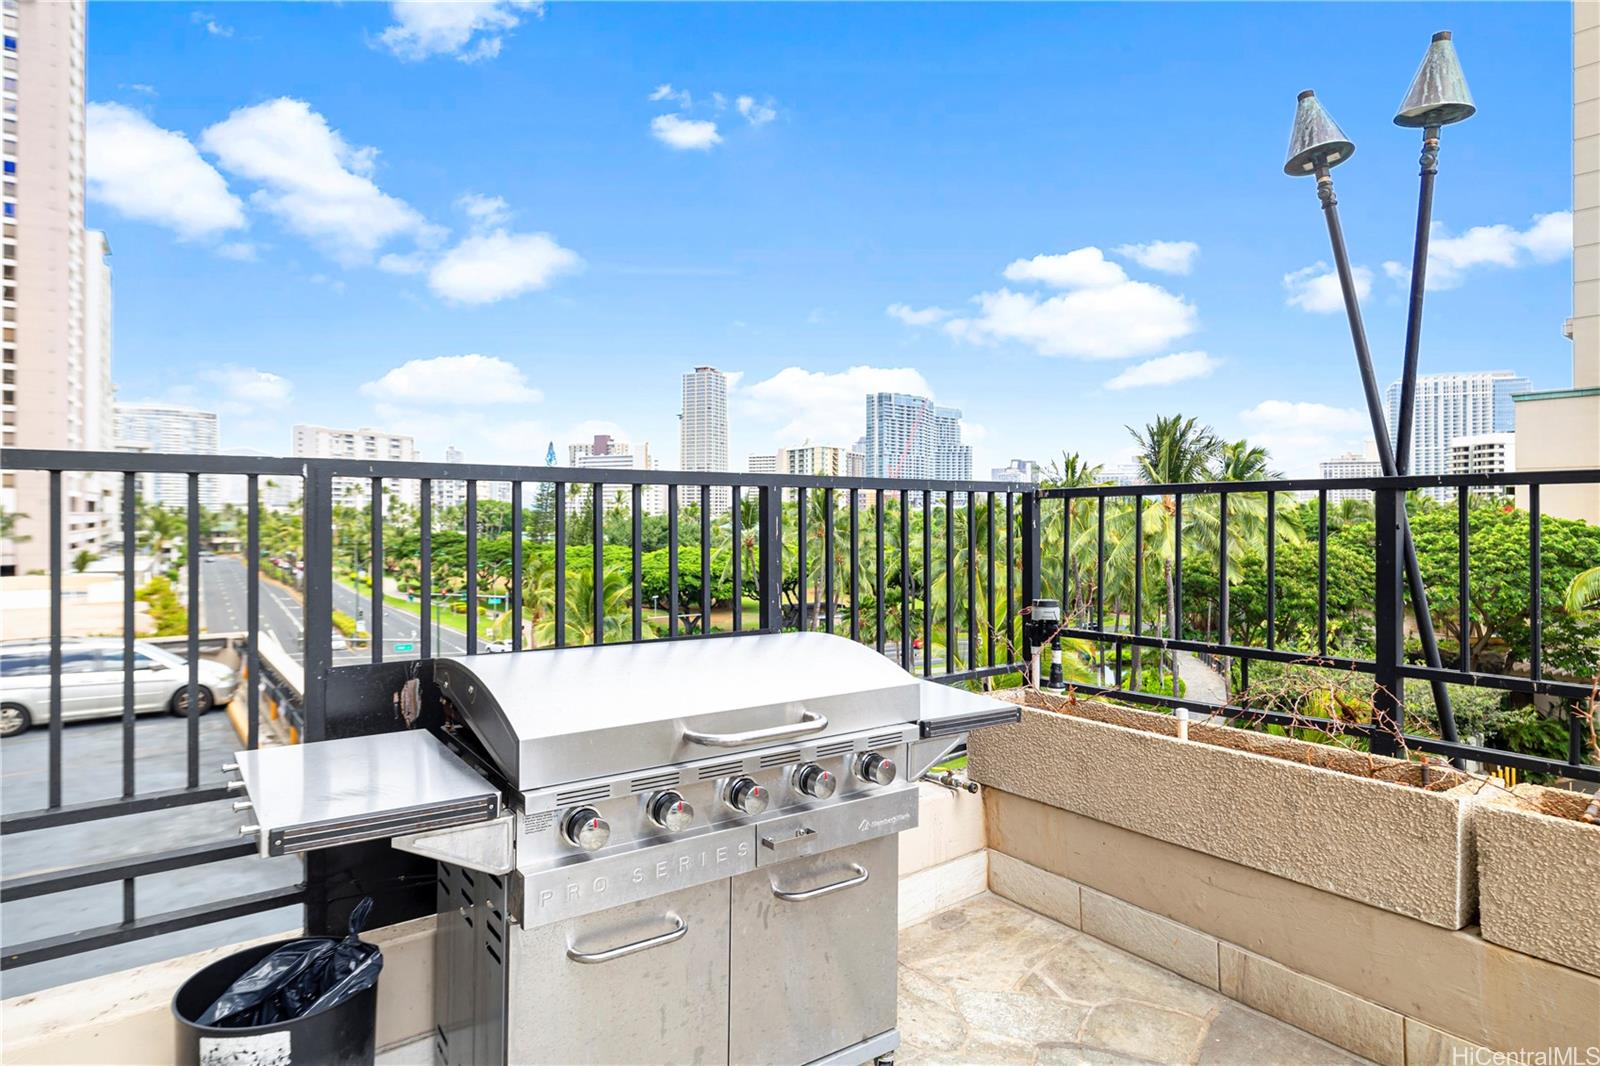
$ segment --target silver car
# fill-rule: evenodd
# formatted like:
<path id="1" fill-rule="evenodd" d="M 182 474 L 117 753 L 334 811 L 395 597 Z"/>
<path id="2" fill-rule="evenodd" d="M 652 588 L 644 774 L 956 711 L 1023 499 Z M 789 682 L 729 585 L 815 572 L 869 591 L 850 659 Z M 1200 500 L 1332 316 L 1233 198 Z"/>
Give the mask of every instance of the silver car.
<path id="1" fill-rule="evenodd" d="M 123 713 L 123 645 L 120 639 L 66 639 L 61 642 L 61 720 L 119 716 Z M 48 641 L 21 641 L 0 644 L 0 738 L 18 735 L 34 725 L 50 721 L 50 649 Z M 165 710 L 184 715 L 187 707 L 188 661 L 160 647 L 143 641 L 134 642 L 134 697 L 136 714 Z M 197 714 L 231 699 L 239 680 L 235 671 L 220 663 L 201 658 L 198 663 Z"/>

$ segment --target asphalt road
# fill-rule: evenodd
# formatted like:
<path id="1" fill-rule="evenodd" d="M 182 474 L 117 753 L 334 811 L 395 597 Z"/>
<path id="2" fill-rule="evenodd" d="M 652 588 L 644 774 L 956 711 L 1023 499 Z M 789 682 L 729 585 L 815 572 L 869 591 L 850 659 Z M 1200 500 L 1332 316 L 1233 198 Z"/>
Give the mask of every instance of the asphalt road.
<path id="1" fill-rule="evenodd" d="M 209 632 L 244 631 L 247 627 L 247 572 L 243 560 L 230 556 L 208 556 L 203 561 L 201 577 L 201 623 Z M 296 595 L 274 581 L 261 580 L 261 626 L 298 661 L 302 659 L 303 608 Z M 394 659 L 416 658 L 420 651 L 420 630 L 418 610 L 409 611 L 387 604 L 383 608 L 384 657 Z M 366 619 L 370 609 L 370 599 L 350 588 L 336 583 L 333 593 L 334 608 L 360 620 Z M 466 636 L 441 624 L 434 629 L 434 649 L 449 655 L 466 653 Z M 372 661 L 370 650 L 347 649 L 334 651 L 334 665 L 350 665 Z M 395 652 L 395 644 L 414 644 L 414 651 Z"/>

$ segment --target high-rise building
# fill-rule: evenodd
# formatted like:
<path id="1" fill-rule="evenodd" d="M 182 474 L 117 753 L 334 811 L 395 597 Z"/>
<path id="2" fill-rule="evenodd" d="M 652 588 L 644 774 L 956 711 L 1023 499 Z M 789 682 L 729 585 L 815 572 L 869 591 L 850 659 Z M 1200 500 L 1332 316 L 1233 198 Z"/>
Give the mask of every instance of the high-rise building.
<path id="1" fill-rule="evenodd" d="M 608 434 L 595 434 L 589 444 L 572 444 L 568 446 L 568 466 L 578 466 L 580 458 L 588 456 L 603 456 L 615 454 L 628 454 L 630 447 L 628 442 L 618 440 Z"/>
<path id="2" fill-rule="evenodd" d="M 343 458 L 361 460 L 414 461 L 418 458 L 413 437 L 371 428 L 341 429 L 305 424 L 292 426 L 292 456 L 308 458 Z M 355 477 L 334 478 L 332 489 L 335 502 L 356 506 L 364 506 L 370 493 L 370 479 Z M 401 501 L 414 506 L 420 500 L 419 484 L 415 479 L 394 480 L 389 487 Z"/>
<path id="3" fill-rule="evenodd" d="M 219 450 L 217 414 L 184 406 L 160 403 L 119 403 L 115 404 L 116 450 L 160 454 L 217 454 Z M 135 479 L 141 501 L 184 511 L 188 505 L 188 475 L 181 473 L 143 473 Z M 217 478 L 202 476 L 199 480 L 199 503 L 209 509 L 218 505 L 222 494 Z"/>
<path id="4" fill-rule="evenodd" d="M 781 474 L 827 477 L 837 477 L 846 475 L 848 467 L 847 457 L 850 453 L 844 448 L 826 445 L 817 445 L 808 441 L 797 447 L 780 449 L 775 456 L 775 470 Z"/>
<path id="5" fill-rule="evenodd" d="M 109 270 L 104 264 L 105 240 L 84 230 L 85 103 L 84 88 L 85 5 L 83 0 L 17 0 L 3 5 L 3 173 L 3 226 L 0 357 L 0 446 L 54 449 L 107 449 L 112 445 L 105 381 L 109 378 Z M 38 571 L 48 566 L 49 484 L 45 473 L 8 471 L 0 475 L 0 506 L 16 517 L 17 541 L 0 544 L 0 572 Z M 66 560 L 85 550 L 96 554 L 111 531 L 105 518 L 115 482 L 102 475 L 67 472 L 62 477 L 62 555 Z"/>
<path id="6" fill-rule="evenodd" d="M 1101 479 L 1103 483 L 1116 486 L 1130 486 L 1146 483 L 1143 466 L 1135 461 L 1115 464 L 1105 464 L 1101 470 Z"/>
<path id="7" fill-rule="evenodd" d="M 433 477 L 430 484 L 433 508 L 437 511 L 449 507 L 464 506 L 467 500 L 467 481 Z M 510 482 L 478 481 L 477 498 L 480 502 L 487 500 L 509 503 L 512 499 Z M 447 464 L 461 464 L 467 462 L 465 454 L 453 446 L 446 446 L 443 461 Z"/>
<path id="8" fill-rule="evenodd" d="M 1450 443 L 1449 474 L 1497 474 L 1516 470 L 1516 435 L 1512 433 L 1488 433 L 1454 438 Z M 1514 495 L 1515 487 L 1475 486 L 1471 491 L 1477 495 L 1492 496 Z"/>
<path id="9" fill-rule="evenodd" d="M 1417 381 L 1412 432 L 1411 458 L 1408 473 L 1418 475 L 1447 473 L 1450 461 L 1450 441 L 1457 437 L 1513 431 L 1515 419 L 1513 395 L 1531 390 L 1530 380 L 1509 371 L 1495 371 L 1422 375 Z M 1387 395 L 1388 429 L 1393 446 L 1396 442 L 1401 385 L 1398 381 L 1390 385 Z M 1453 496 L 1453 490 L 1424 490 L 1438 496 Z"/>
<path id="10" fill-rule="evenodd" d="M 1040 477 L 1040 468 L 1038 463 L 1030 460 L 1014 459 L 1004 467 L 991 469 L 991 480 L 1027 485 L 1039 483 Z"/>
<path id="11" fill-rule="evenodd" d="M 747 472 L 754 474 L 775 474 L 778 470 L 778 458 L 776 454 L 764 454 L 762 455 L 750 455 L 747 459 Z"/>
<path id="12" fill-rule="evenodd" d="M 726 377 L 714 367 L 702 366 L 682 376 L 682 396 L 680 418 L 680 468 L 685 471 L 729 471 L 729 430 Z M 728 510 L 731 495 L 727 485 L 712 488 L 711 499 L 714 514 Z"/>
<path id="13" fill-rule="evenodd" d="M 971 448 L 960 443 L 960 409 L 937 406 L 929 398 L 905 394 L 881 392 L 866 397 L 865 467 L 868 475 L 876 477 L 951 480 L 970 480 L 972 467 Z"/>
<path id="14" fill-rule="evenodd" d="M 1324 479 L 1373 478 L 1381 476 L 1382 466 L 1376 455 L 1369 453 L 1348 452 L 1319 463 L 1320 478 Z M 1329 504 L 1337 505 L 1347 499 L 1372 500 L 1372 494 L 1369 489 L 1329 489 L 1328 494 Z"/>
<path id="15" fill-rule="evenodd" d="M 577 456 L 573 465 L 581 469 L 629 471 L 659 469 L 659 463 L 652 457 L 648 443 L 643 443 L 636 453 L 625 443 L 612 441 L 606 450 Z M 602 504 L 606 512 L 618 508 L 631 508 L 632 483 L 623 478 L 616 482 L 603 483 L 601 489 Z M 668 508 L 668 486 L 646 484 L 641 486 L 641 508 L 644 514 L 658 515 L 665 514 Z M 586 485 L 569 486 L 567 505 L 569 514 L 579 512 L 589 501 L 593 491 Z M 680 490 L 680 501 L 685 504 L 697 502 L 698 496 L 686 488 Z"/>

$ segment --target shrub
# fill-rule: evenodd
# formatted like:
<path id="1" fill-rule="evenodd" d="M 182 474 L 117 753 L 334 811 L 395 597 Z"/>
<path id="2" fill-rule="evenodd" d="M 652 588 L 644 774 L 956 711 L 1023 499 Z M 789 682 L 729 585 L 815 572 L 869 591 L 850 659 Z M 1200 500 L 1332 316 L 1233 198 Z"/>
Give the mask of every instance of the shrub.
<path id="1" fill-rule="evenodd" d="M 136 594 L 136 598 L 148 605 L 151 618 L 155 625 L 155 636 L 172 636 L 186 634 L 188 627 L 188 612 L 179 601 L 171 581 L 165 576 L 156 576 Z"/>

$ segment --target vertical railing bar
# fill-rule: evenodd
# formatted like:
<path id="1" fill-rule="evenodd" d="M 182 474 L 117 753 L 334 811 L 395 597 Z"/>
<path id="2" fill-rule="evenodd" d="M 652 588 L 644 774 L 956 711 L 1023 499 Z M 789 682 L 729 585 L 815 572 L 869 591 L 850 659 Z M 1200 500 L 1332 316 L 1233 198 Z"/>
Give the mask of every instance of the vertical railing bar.
<path id="1" fill-rule="evenodd" d="M 518 480 L 511 483 L 511 504 L 512 512 L 511 577 L 509 593 L 511 620 L 511 648 L 516 651 L 523 650 L 524 576 L 524 545 L 523 482 Z"/>
<path id="2" fill-rule="evenodd" d="M 853 641 L 860 642 L 860 623 L 859 600 L 860 595 L 859 550 L 860 525 L 859 518 L 859 491 L 851 489 L 848 497 L 849 525 L 849 592 L 851 604 L 850 613 L 850 636 Z"/>
<path id="3" fill-rule="evenodd" d="M 885 494 L 882 488 L 875 491 L 875 597 L 876 649 L 880 655 L 885 651 L 885 613 L 884 600 L 885 588 L 884 516 Z"/>
<path id="4" fill-rule="evenodd" d="M 1014 543 L 1015 517 L 1015 494 L 1009 491 L 1005 493 L 1006 513 L 1005 561 L 1006 567 L 1005 662 L 1010 663 L 1016 661 L 1016 650 L 1013 639 L 1016 615 L 1015 598 L 1015 566 L 1016 562 Z"/>
<path id="5" fill-rule="evenodd" d="M 909 525 L 911 497 L 909 492 L 902 490 L 899 494 L 899 565 L 901 590 L 900 619 L 900 656 L 902 668 L 910 672 L 913 664 L 911 629 L 910 579 L 911 557 L 910 529 Z"/>
<path id="6" fill-rule="evenodd" d="M 1458 564 L 1458 668 L 1465 673 L 1471 671 L 1470 602 L 1469 492 L 1468 486 L 1463 485 L 1458 488 L 1457 506 Z"/>
<path id="7" fill-rule="evenodd" d="M 370 658 L 373 663 L 381 663 L 384 657 L 383 634 L 383 566 L 382 523 L 383 505 L 382 478 L 371 478 L 370 517 L 371 526 L 369 559 L 370 601 Z"/>
<path id="8" fill-rule="evenodd" d="M 702 635 L 710 634 L 711 630 L 711 489 L 710 485 L 700 485 L 700 603 L 701 613 L 700 630 Z"/>
<path id="9" fill-rule="evenodd" d="M 945 674 L 954 673 L 957 656 L 958 637 L 955 622 L 954 571 L 954 531 L 955 511 L 954 504 L 955 492 L 948 489 L 945 493 L 945 565 L 944 569 L 945 585 L 945 638 L 944 642 L 946 662 Z"/>
<path id="10" fill-rule="evenodd" d="M 742 632 L 743 624 L 742 590 L 743 586 L 742 551 L 743 530 L 742 525 L 742 497 L 740 485 L 732 485 L 730 489 L 730 531 L 732 603 L 732 627 L 734 632 Z"/>
<path id="11" fill-rule="evenodd" d="M 131 878 L 127 878 L 122 881 L 122 907 L 124 924 L 132 924 L 136 918 L 136 903 L 135 880 Z"/>
<path id="12" fill-rule="evenodd" d="M 133 797 L 136 791 L 135 746 L 135 687 L 134 683 L 135 606 L 137 593 L 135 572 L 136 530 L 136 480 L 133 472 L 123 474 L 122 521 L 122 547 L 124 574 L 123 635 L 122 795 L 124 799 Z M 252 654 L 249 670 L 252 695 L 255 691 L 257 668 L 253 660 L 257 615 L 253 601 L 249 611 L 249 626 Z M 252 730 L 255 723 L 252 716 Z"/>
<path id="13" fill-rule="evenodd" d="M 1529 608 L 1530 642 L 1529 672 L 1530 678 L 1536 681 L 1543 678 L 1542 647 L 1543 614 L 1542 607 L 1542 535 L 1541 486 L 1536 483 L 1529 486 L 1528 508 L 1529 524 L 1529 583 L 1530 603 Z"/>
<path id="14" fill-rule="evenodd" d="M 466 641 L 468 654 L 477 654 L 478 577 L 477 556 L 478 541 L 477 500 L 478 481 L 473 479 L 466 482 L 465 508 L 466 538 Z"/>
<path id="15" fill-rule="evenodd" d="M 259 725 L 260 669 L 259 648 L 260 614 L 260 515 L 257 475 L 251 474 L 246 476 L 247 526 L 245 551 L 247 563 L 247 636 L 246 663 L 247 693 L 246 697 L 247 729 L 246 746 L 254 751 L 259 745 Z M 130 764 L 127 785 L 132 785 Z M 126 754 L 131 763 L 131 744 Z"/>
<path id="16" fill-rule="evenodd" d="M 1073 580 L 1071 552 L 1073 498 L 1063 497 L 1061 501 L 1062 507 L 1062 605 L 1061 603 L 1063 624 L 1071 625 L 1074 617 L 1075 582 Z"/>
<path id="17" fill-rule="evenodd" d="M 631 639 L 639 642 L 643 636 L 642 613 L 642 526 L 643 484 L 636 483 L 631 486 L 631 519 L 630 538 L 631 560 Z"/>
<path id="18" fill-rule="evenodd" d="M 758 486 L 758 581 L 760 609 L 760 629 L 770 632 L 782 631 L 781 581 L 782 577 L 781 542 L 781 497 L 770 483 Z"/>
<path id="19" fill-rule="evenodd" d="M 592 619 L 594 631 L 592 643 L 598 647 L 604 643 L 604 628 L 606 617 L 604 568 L 604 532 L 603 528 L 604 514 L 604 502 L 603 483 L 597 482 L 593 484 L 591 530 L 593 558 L 592 563 Z"/>
<path id="20" fill-rule="evenodd" d="M 977 596 L 977 534 L 976 493 L 965 493 L 967 536 L 967 659 L 965 665 L 967 669 L 976 669 L 978 661 L 978 620 L 976 600 Z"/>
<path id="21" fill-rule="evenodd" d="M 1173 595 L 1173 616 L 1170 620 L 1173 639 L 1182 639 L 1183 598 L 1182 579 L 1183 547 L 1183 494 L 1174 494 L 1174 510 L 1173 514 L 1174 530 Z M 1176 674 L 1176 655 L 1172 663 Z M 1173 691 L 1178 691 L 1175 683 Z"/>
<path id="22" fill-rule="evenodd" d="M 1229 494 L 1223 490 L 1219 495 L 1219 616 L 1220 643 L 1227 646 L 1230 642 L 1229 537 Z M 1232 677 L 1231 660 L 1225 656 L 1221 658 L 1225 697 L 1232 694 Z"/>
<path id="23" fill-rule="evenodd" d="M 1276 629 L 1275 622 L 1276 600 L 1276 515 L 1277 493 L 1268 491 L 1266 503 L 1266 645 L 1268 650 L 1276 649 Z"/>
<path id="24" fill-rule="evenodd" d="M 326 687 L 332 664 L 333 558 L 332 526 L 333 480 L 328 462 L 308 459 L 302 477 L 302 532 L 304 563 L 303 637 L 304 643 L 303 741 L 319 741 L 327 738 Z"/>
<path id="25" fill-rule="evenodd" d="M 1097 499 L 1096 530 L 1096 558 L 1095 629 L 1101 633 L 1105 631 L 1104 614 L 1105 551 L 1105 497 L 1100 495 Z"/>
<path id="26" fill-rule="evenodd" d="M 188 578 L 188 617 L 186 651 L 188 659 L 188 677 L 186 690 L 187 744 L 187 788 L 198 788 L 200 783 L 199 738 L 199 634 L 201 591 L 199 558 L 200 544 L 200 496 L 199 473 L 187 474 L 187 504 L 186 543 Z"/>
<path id="27" fill-rule="evenodd" d="M 1327 654 L 1327 571 L 1328 547 L 1328 494 L 1326 488 L 1318 491 L 1318 654 L 1323 656 Z"/>
<path id="28" fill-rule="evenodd" d="M 433 653 L 432 629 L 433 625 L 431 538 L 433 521 L 432 512 L 432 478 L 425 478 L 420 481 L 419 530 L 419 564 L 420 592 L 419 600 L 420 658 L 429 660 Z M 518 544 L 513 543 L 513 553 L 518 552 Z"/>
<path id="29" fill-rule="evenodd" d="M 987 664 L 990 668 L 996 665 L 996 631 L 995 620 L 996 616 L 995 539 L 995 493 L 991 491 L 987 493 L 986 522 L 986 626 Z"/>
<path id="30" fill-rule="evenodd" d="M 50 707 L 48 749 L 48 806 L 53 809 L 62 805 L 62 683 L 62 598 L 63 594 L 62 521 L 62 471 L 52 469 L 49 473 L 48 556 L 50 597 L 49 610 L 49 697 Z M 191 604 L 191 614 L 195 605 Z"/>
<path id="31" fill-rule="evenodd" d="M 1133 625 L 1132 632 L 1135 637 L 1142 636 L 1143 586 L 1143 512 L 1142 496 L 1136 493 L 1132 499 L 1134 510 L 1134 554 Z"/>
<path id="32" fill-rule="evenodd" d="M 669 572 L 668 605 L 669 610 L 668 629 L 668 637 L 677 637 L 679 629 L 679 499 L 677 483 L 668 486 L 668 550 Z"/>
<path id="33" fill-rule="evenodd" d="M 566 555 L 566 519 L 567 487 L 564 482 L 553 483 L 555 549 L 554 566 L 554 602 L 553 607 L 554 647 L 565 647 L 567 642 L 566 625 L 567 560 Z"/>
<path id="34" fill-rule="evenodd" d="M 826 632 L 831 635 L 835 629 L 835 564 L 834 555 L 835 533 L 835 492 L 831 487 L 824 489 L 824 588 L 825 596 L 824 615 Z"/>
<path id="35" fill-rule="evenodd" d="M 796 490 L 797 508 L 797 562 L 798 628 L 802 633 L 809 630 L 808 610 L 809 604 L 809 583 L 807 541 L 807 513 L 808 501 L 806 489 L 802 487 Z"/>
<path id="36" fill-rule="evenodd" d="M 932 677 L 932 583 L 933 577 L 932 556 L 933 497 L 931 491 L 924 489 L 922 495 L 922 535 L 921 578 L 919 583 L 922 594 L 923 609 L 922 614 L 922 653 L 923 677 Z"/>

